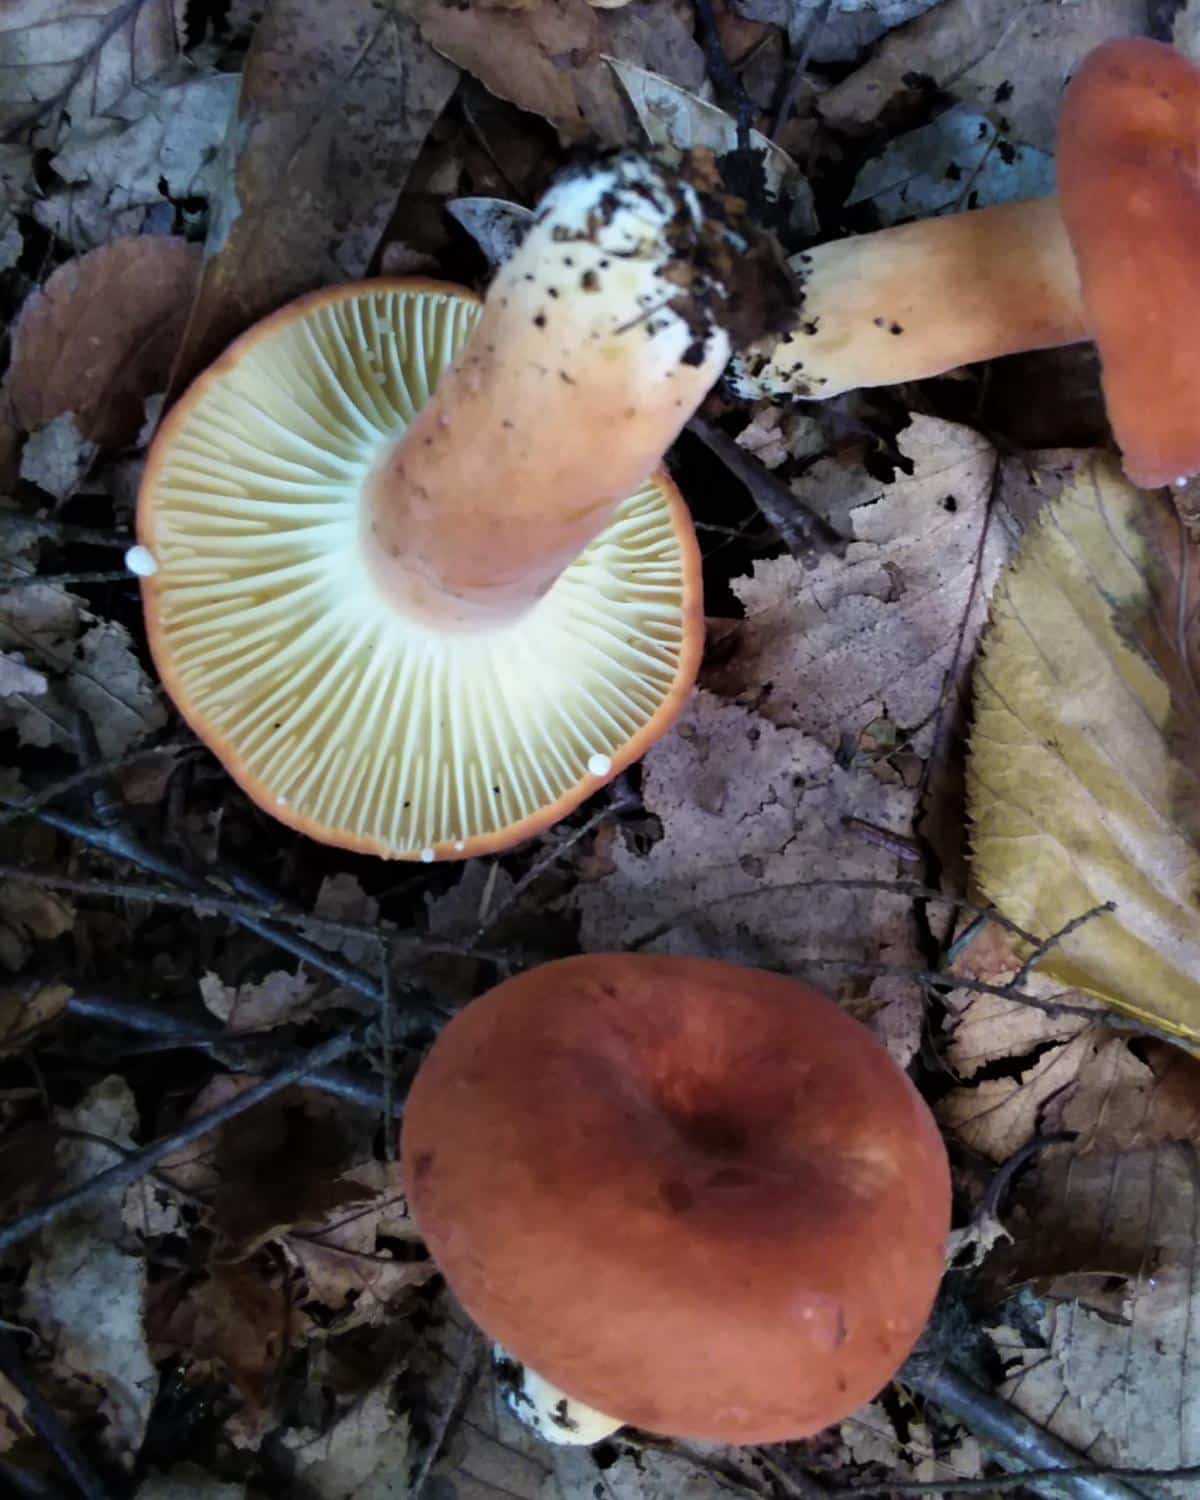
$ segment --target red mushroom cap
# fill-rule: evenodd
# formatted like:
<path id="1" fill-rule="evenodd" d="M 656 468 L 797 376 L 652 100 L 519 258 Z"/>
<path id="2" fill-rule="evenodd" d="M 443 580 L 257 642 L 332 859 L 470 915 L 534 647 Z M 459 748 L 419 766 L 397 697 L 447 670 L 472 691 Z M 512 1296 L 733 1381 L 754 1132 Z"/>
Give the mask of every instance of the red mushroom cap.
<path id="1" fill-rule="evenodd" d="M 1109 415 L 1130 479 L 1144 488 L 1168 483 L 1200 470 L 1200 69 L 1165 44 L 1133 37 L 1103 44 L 1088 56 L 1066 91 L 1058 129 L 1057 170 L 1061 209 L 1079 267 L 1084 302 L 1102 359 L 1104 391 Z"/>
<path id="2" fill-rule="evenodd" d="M 572 1397 L 650 1431 L 740 1444 L 806 1436 L 849 1414 L 883 1387 L 909 1353 L 927 1318 L 943 1271 L 950 1198 L 947 1155 L 932 1116 L 905 1074 L 867 1030 L 821 993 L 797 981 L 715 960 L 646 955 L 590 955 L 547 964 L 499 985 L 452 1019 L 425 1061 L 408 1102 L 403 1131 L 404 1168 L 412 1207 L 428 1246 L 455 1293 L 485 1332 Z"/>

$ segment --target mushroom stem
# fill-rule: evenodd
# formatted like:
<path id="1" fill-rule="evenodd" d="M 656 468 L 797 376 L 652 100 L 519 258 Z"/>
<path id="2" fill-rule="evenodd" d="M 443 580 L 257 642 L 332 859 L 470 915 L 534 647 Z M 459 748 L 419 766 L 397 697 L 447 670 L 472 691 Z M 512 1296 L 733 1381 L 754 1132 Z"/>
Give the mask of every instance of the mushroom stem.
<path id="1" fill-rule="evenodd" d="M 790 261 L 804 283 L 800 326 L 777 344 L 751 352 L 736 364 L 732 383 L 740 396 L 826 399 L 850 390 L 920 379 L 996 356 L 1081 341 L 1090 337 L 1074 257 L 1056 197 L 1048 197 L 929 219 L 817 246 Z"/>
<path id="2" fill-rule="evenodd" d="M 522 245 L 491 284 L 479 321 L 466 347 L 401 439 L 385 452 L 368 481 L 364 544 L 375 582 L 404 611 L 450 626 L 521 615 L 541 598 L 566 566 L 602 531 L 618 503 L 647 478 L 721 372 L 729 356 L 724 284 L 713 268 L 726 227 L 714 222 L 691 183 L 635 155 L 628 154 L 572 172 L 550 188 Z"/>

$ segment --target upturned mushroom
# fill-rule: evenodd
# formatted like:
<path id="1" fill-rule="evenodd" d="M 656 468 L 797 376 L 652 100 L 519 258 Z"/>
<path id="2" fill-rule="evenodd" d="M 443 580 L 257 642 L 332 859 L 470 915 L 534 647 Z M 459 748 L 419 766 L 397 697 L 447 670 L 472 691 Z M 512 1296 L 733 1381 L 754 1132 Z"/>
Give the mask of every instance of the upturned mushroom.
<path id="1" fill-rule="evenodd" d="M 673 722 L 692 684 L 703 640 L 700 563 L 687 508 L 660 464 L 665 451 L 726 364 L 732 339 L 757 335 L 791 301 L 783 271 L 698 164 L 686 178 L 629 153 L 567 172 L 548 192 L 520 250 L 496 277 L 482 306 L 464 289 L 428 281 L 371 281 L 310 294 L 253 327 L 189 388 L 154 438 L 139 498 L 136 568 L 141 574 L 150 645 L 161 677 L 183 715 L 266 811 L 315 838 L 380 856 L 431 861 L 505 848 L 559 818 L 634 760 Z"/>
<path id="2" fill-rule="evenodd" d="M 1128 37 L 1105 43 L 1088 56 L 1066 89 L 1058 132 L 1057 196 L 930 219 L 814 247 L 791 262 L 803 282 L 803 306 L 796 331 L 740 360 L 733 381 L 741 395 L 827 399 L 850 389 L 916 380 L 1001 355 L 1094 339 L 1099 347 L 1109 417 L 1130 478 L 1144 487 L 1167 483 L 1200 470 L 1200 259 L 1200 68 L 1163 43 Z"/>
<path id="3" fill-rule="evenodd" d="M 483 1330 L 539 1376 L 530 1404 L 562 1409 L 560 1439 L 599 1434 L 618 1422 L 669 1435 L 748 1444 L 805 1437 L 850 1414 L 892 1378 L 924 1327 L 943 1271 L 950 1207 L 949 1164 L 935 1121 L 910 1080 L 866 1029 L 813 987 L 718 960 L 610 953 L 558 960 L 508 980 L 467 1006 L 444 1029 L 416 1076 L 401 1132 L 405 1185 L 418 1227 L 451 1288 Z"/>

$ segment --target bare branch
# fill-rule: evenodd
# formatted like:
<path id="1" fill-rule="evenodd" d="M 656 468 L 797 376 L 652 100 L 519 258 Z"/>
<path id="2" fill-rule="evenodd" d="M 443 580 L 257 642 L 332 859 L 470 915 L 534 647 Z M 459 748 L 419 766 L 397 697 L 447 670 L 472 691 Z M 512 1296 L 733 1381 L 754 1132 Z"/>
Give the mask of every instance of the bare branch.
<path id="1" fill-rule="evenodd" d="M 0 1329 L 0 1371 L 27 1402 L 23 1418 L 43 1440 L 61 1467 L 72 1479 L 86 1500 L 109 1500 L 109 1492 L 94 1472 L 57 1414 L 41 1394 L 24 1364 L 17 1342 L 7 1330 Z"/>
<path id="2" fill-rule="evenodd" d="M 358 1032 L 350 1031 L 330 1039 L 265 1080 L 192 1121 L 179 1130 L 130 1154 L 122 1161 L 66 1193 L 38 1205 L 0 1229 L 0 1255 L 96 1197 L 125 1188 L 144 1177 L 169 1156 L 200 1139 L 229 1120 L 307 1077 L 311 1073 L 347 1055 L 359 1042 Z"/>

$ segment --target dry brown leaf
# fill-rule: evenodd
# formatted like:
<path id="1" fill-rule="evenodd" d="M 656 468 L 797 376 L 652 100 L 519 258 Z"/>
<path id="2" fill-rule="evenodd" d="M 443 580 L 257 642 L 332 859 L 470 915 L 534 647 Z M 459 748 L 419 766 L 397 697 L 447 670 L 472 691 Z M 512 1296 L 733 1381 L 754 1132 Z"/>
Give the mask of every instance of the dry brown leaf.
<path id="1" fill-rule="evenodd" d="M 750 703 L 777 725 L 805 729 L 832 750 L 857 737 L 874 721 L 886 720 L 907 733 L 912 751 L 927 755 L 935 737 L 937 710 L 948 673 L 967 671 L 976 638 L 986 618 L 987 595 L 1008 553 L 1005 538 L 987 525 L 996 455 L 984 438 L 964 427 L 919 416 L 899 436 L 899 449 L 914 468 L 885 483 L 867 475 L 858 458 L 819 460 L 794 487 L 806 502 L 837 515 L 840 527 L 854 537 L 844 558 L 826 557 L 811 571 L 787 557 L 758 564 L 752 575 L 731 585 L 745 607 L 745 621 L 734 630 L 732 654 L 725 640 L 722 665 L 705 672 L 704 683 L 725 696 Z"/>
<path id="2" fill-rule="evenodd" d="M 968 1436 L 949 1446 L 935 1443 L 927 1423 L 911 1408 L 903 1411 L 903 1437 L 892 1415 L 882 1401 L 875 1400 L 838 1426 L 838 1432 L 846 1451 L 836 1467 L 849 1463 L 860 1465 L 879 1464 L 907 1480 L 931 1483 L 977 1478 L 983 1471 L 983 1454 L 979 1440 Z"/>
<path id="3" fill-rule="evenodd" d="M 26 659 L 45 671 L 48 678 L 47 691 L 38 694 L 22 693 L 0 698 L 0 727 L 16 727 L 23 743 L 43 747 L 55 744 L 77 749 L 77 719 L 80 712 L 86 713 L 104 755 L 116 758 L 130 748 L 139 738 L 163 726 L 168 716 L 158 692 L 132 650 L 130 634 L 122 624 L 106 621 L 94 625 L 76 639 L 89 616 L 78 599 L 48 584 L 33 583 L 0 591 L 0 647 L 20 650 Z"/>
<path id="4" fill-rule="evenodd" d="M 27 1399 L 12 1385 L 7 1376 L 0 1374 L 0 1454 L 6 1454 L 19 1444 L 33 1436 L 33 1429 L 26 1423 Z"/>
<path id="5" fill-rule="evenodd" d="M 31 130 L 37 145 L 53 145 L 63 115 L 77 123 L 104 114 L 132 89 L 144 84 L 174 61 L 181 43 L 174 7 L 159 0 L 129 0 L 117 7 L 112 0 L 66 0 L 49 12 L 45 0 L 6 0 L 0 34 L 0 54 L 5 58 L 0 95 L 0 135 L 11 136 Z"/>
<path id="6" fill-rule="evenodd" d="M 295 1460 L 297 1477 L 306 1493 L 322 1500 L 402 1500 L 407 1493 L 411 1442 L 407 1415 L 396 1409 L 391 1398 L 394 1377 L 386 1378 L 339 1413 L 328 1429 L 320 1434 L 299 1430 L 284 1433 L 281 1440 Z"/>
<path id="7" fill-rule="evenodd" d="M 444 5 L 438 0 L 403 0 L 403 9 L 418 22 L 423 38 L 443 55 L 480 80 L 493 94 L 551 122 L 568 145 L 597 140 L 609 147 L 626 141 L 631 135 L 630 119 L 612 75 L 602 58 L 605 37 L 598 17 L 586 0 L 537 0 L 530 8 L 510 9 Z"/>
<path id="8" fill-rule="evenodd" d="M 19 472 L 21 479 L 37 486 L 61 502 L 73 495 L 91 468 L 97 453 L 96 445 L 84 438 L 73 413 L 67 412 L 59 415 L 28 437 L 21 452 Z"/>
<path id="9" fill-rule="evenodd" d="M 22 968 L 29 958 L 35 941 L 52 941 L 71 929 L 74 924 L 76 914 L 73 906 L 55 893 L 27 881 L 7 880 L 0 884 L 0 964 L 14 972 Z"/>
<path id="10" fill-rule="evenodd" d="M 423 141 L 456 86 L 458 70 L 435 54 L 396 7 L 369 0 L 274 0 L 256 30 L 246 58 L 237 108 L 224 147 L 223 190 L 213 204 L 206 247 L 207 261 L 172 383 L 176 393 L 249 325 L 288 300 L 318 286 L 363 276 Z"/>
<path id="11" fill-rule="evenodd" d="M 645 854 L 619 844 L 612 850 L 617 872 L 576 891 L 585 947 L 704 953 L 808 976 L 875 1022 L 901 1058 L 910 1056 L 918 1037 L 919 1005 L 912 986 L 899 980 L 857 976 L 836 961 L 895 964 L 900 970 L 920 968 L 909 901 L 900 894 L 852 887 L 854 881 L 890 883 L 905 875 L 892 853 L 854 836 L 843 823 L 851 816 L 877 827 L 908 831 L 913 799 L 907 787 L 885 785 L 868 770 L 842 768 L 831 751 L 799 730 L 782 729 L 746 710 L 700 691 L 673 733 L 652 750 L 644 762 L 643 796 L 647 810 L 662 820 L 663 837 Z"/>
<path id="12" fill-rule="evenodd" d="M 228 1483 L 215 1479 L 193 1464 L 181 1464 L 164 1473 L 155 1474 L 144 1480 L 136 1493 L 135 1500 L 246 1500 L 246 1486 L 240 1483 Z"/>
<path id="13" fill-rule="evenodd" d="M 313 1090 L 296 1087 L 275 1096 L 256 1109 L 236 1117 L 165 1161 L 162 1170 L 181 1188 L 206 1200 L 225 1256 L 246 1256 L 299 1221 L 311 1222 L 361 1197 L 361 1190 L 340 1175 L 369 1154 L 370 1139 L 376 1122 L 373 1116 Z M 202 1115 L 252 1086 L 258 1080 L 247 1076 L 215 1078 L 195 1099 L 188 1118 Z"/>
<path id="14" fill-rule="evenodd" d="M 214 973 L 206 973 L 199 981 L 200 993 L 206 1007 L 234 1033 L 266 1030 L 278 1025 L 294 1023 L 311 1015 L 316 994 L 316 985 L 304 972 L 273 971 L 262 980 L 234 987 L 227 985 Z"/>
<path id="15" fill-rule="evenodd" d="M 65 700 L 87 714 L 104 757 L 114 759 L 125 753 L 138 740 L 164 726 L 168 718 L 161 696 L 132 650 L 130 632 L 117 622 L 103 621 L 86 632 L 80 640 L 76 662 L 62 687 Z"/>
<path id="16" fill-rule="evenodd" d="M 72 992 L 67 985 L 26 982 L 0 988 L 0 1055 L 9 1055 L 22 1049 L 37 1032 L 57 1019 L 63 1012 Z M 0 892 L 0 905 L 4 898 Z"/>
<path id="17" fill-rule="evenodd" d="M 689 0 L 634 0 L 615 9 L 602 10 L 598 16 L 601 38 L 601 51 L 607 56 L 631 62 L 646 68 L 693 92 L 701 91 L 707 77 L 707 67 L 703 50 L 695 36 L 695 14 Z"/>
<path id="18" fill-rule="evenodd" d="M 1200 1170 L 1194 1141 L 1095 1151 L 1061 1148 L 1043 1158 L 1027 1203 L 1026 1237 L 1018 1247 L 1024 1276 L 1072 1273 L 1081 1295 L 1047 1298 L 1041 1350 L 1014 1347 L 1010 1330 L 993 1336 L 1002 1355 L 1017 1365 L 1003 1393 L 1016 1405 L 1100 1463 L 1170 1469 L 1200 1462 L 1200 1388 L 1195 1379 L 1200 1308 L 1200 1269 L 1195 1227 L 1200 1210 Z M 1174 1493 L 1191 1494 L 1191 1487 L 1182 1484 Z"/>
<path id="19" fill-rule="evenodd" d="M 1177 616 L 1195 634 L 1194 604 L 1178 608 L 1177 559 L 1187 558 L 1184 592 L 1194 591 L 1200 568 L 1167 501 L 1130 488 L 1113 459 L 1100 454 L 1040 517 L 996 591 L 977 676 L 968 791 L 975 879 L 987 898 L 1028 931 L 1043 939 L 1104 902 L 1116 904 L 1057 943 L 1037 965 L 1049 977 L 1186 1037 L 1200 1037 L 1200 834 L 1190 810 L 1200 805 L 1200 776 L 1194 760 L 1200 725 L 1194 681 L 1195 639 L 1176 640 Z"/>
<path id="20" fill-rule="evenodd" d="M 204 1279 L 191 1285 L 180 1299 L 172 1282 L 156 1284 L 149 1320 L 155 1358 L 174 1357 L 201 1371 L 218 1370 L 231 1379 L 245 1403 L 229 1431 L 240 1446 L 255 1448 L 275 1420 L 271 1408 L 272 1387 L 284 1354 L 304 1344 L 314 1331 L 314 1325 L 293 1302 L 290 1291 L 273 1258 L 269 1264 L 260 1259 L 253 1262 L 211 1265 Z"/>
<path id="21" fill-rule="evenodd" d="M 867 62 L 821 98 L 818 109 L 826 122 L 840 130 L 861 131 L 873 125 L 901 96 L 915 88 L 940 88 L 982 109 L 1015 138 L 1043 150 L 1052 151 L 1062 89 L 1084 55 L 1100 43 L 1117 36 L 1147 33 L 1146 0 L 1017 0 L 946 0 L 885 38 Z"/>
<path id="22" fill-rule="evenodd" d="M 20 1297 L 21 1317 L 38 1328 L 53 1381 L 55 1404 L 83 1413 L 98 1413 L 105 1419 L 101 1439 L 114 1461 L 130 1467 L 138 1453 L 158 1381 L 143 1327 L 147 1280 L 146 1262 L 122 1249 L 122 1194 L 119 1190 L 96 1197 L 41 1232 Z M 123 1079 L 110 1077 L 91 1089 L 75 1109 L 59 1114 L 60 1126 L 93 1134 L 132 1150 L 138 1122 L 134 1099 Z M 61 1192 L 87 1181 L 120 1158 L 98 1141 L 63 1139 L 57 1149 L 62 1176 L 56 1190 Z"/>
<path id="23" fill-rule="evenodd" d="M 32 670 L 18 657 L 4 653 L 0 655 L 0 698 L 7 698 L 15 696 L 41 696 L 47 692 L 47 681 L 42 674 Z"/>
<path id="24" fill-rule="evenodd" d="M 13 328 L 12 362 L 5 386 L 18 423 L 29 431 L 66 412 L 73 412 L 86 439 L 110 447 L 132 442 L 142 425 L 145 398 L 164 388 L 195 289 L 201 250 L 179 239 L 150 236 L 120 240 L 61 266 L 26 302 Z"/>
<path id="25" fill-rule="evenodd" d="M 52 161 L 53 170 L 67 185 L 40 198 L 34 205 L 34 218 L 78 251 L 93 250 L 120 236 L 170 231 L 177 218 L 176 205 L 187 204 L 185 216 L 195 227 L 203 200 L 211 198 L 220 179 L 219 150 L 237 94 L 238 80 L 234 74 L 200 74 L 183 65 L 131 91 L 101 117 L 73 125 Z"/>
<path id="26" fill-rule="evenodd" d="M 323 878 L 313 910 L 314 915 L 332 922 L 372 928 L 378 920 L 379 902 L 367 894 L 356 877 L 345 871 Z M 368 937 L 337 933 L 319 923 L 304 924 L 301 930 L 307 938 L 330 951 L 341 953 L 356 964 L 379 964 L 379 945 Z"/>
<path id="27" fill-rule="evenodd" d="M 383 1323 L 396 1299 L 408 1288 L 426 1282 L 436 1271 L 429 1259 L 399 1259 L 386 1241 L 401 1240 L 416 1244 L 419 1239 L 408 1209 L 397 1164 L 370 1163 L 343 1176 L 343 1182 L 368 1195 L 346 1204 L 321 1221 L 297 1223 L 282 1240 L 285 1250 L 305 1274 L 309 1298 L 339 1313 L 335 1330 L 340 1334 L 353 1327 Z"/>
<path id="28" fill-rule="evenodd" d="M 738 124 L 725 110 L 649 70 L 614 58 L 609 62 L 628 96 L 648 141 L 674 161 L 691 148 L 705 147 L 719 156 L 738 149 Z M 761 154 L 764 185 L 772 196 L 785 195 L 792 209 L 791 226 L 798 234 L 813 235 L 818 228 L 811 190 L 805 177 L 786 152 L 753 128 L 748 137 L 750 147 Z"/>
<path id="29" fill-rule="evenodd" d="M 663 837 L 644 855 L 619 845 L 612 851 L 617 873 L 577 891 L 586 946 L 644 946 L 704 952 L 808 975 L 874 1021 L 900 1058 L 916 1046 L 921 1013 L 917 988 L 903 977 L 854 974 L 853 962 L 896 966 L 902 972 L 923 969 L 910 902 L 905 896 L 855 887 L 854 882 L 911 880 L 918 871 L 904 856 L 917 808 L 922 756 L 931 754 L 944 681 L 966 671 L 986 607 L 985 590 L 1003 555 L 986 526 L 994 457 L 986 442 L 961 427 L 918 418 L 901 438 L 915 472 L 886 484 L 869 479 L 859 465 L 817 464 L 804 494 L 832 499 L 857 537 L 844 559 L 828 558 L 809 571 L 790 558 L 758 564 L 752 577 L 733 583 L 747 610 L 706 681 L 737 705 L 701 692 L 674 733 L 652 750 L 644 762 L 645 807 L 662 821 Z"/>

